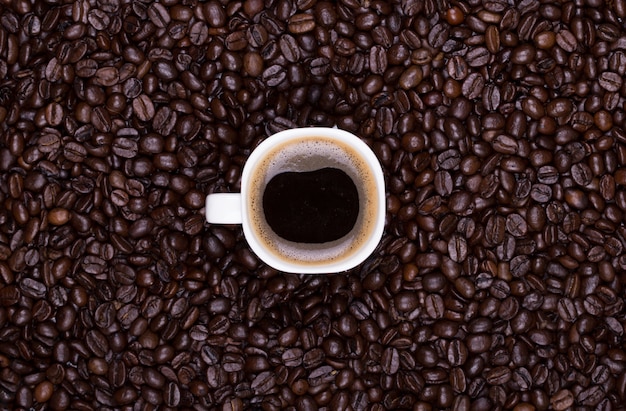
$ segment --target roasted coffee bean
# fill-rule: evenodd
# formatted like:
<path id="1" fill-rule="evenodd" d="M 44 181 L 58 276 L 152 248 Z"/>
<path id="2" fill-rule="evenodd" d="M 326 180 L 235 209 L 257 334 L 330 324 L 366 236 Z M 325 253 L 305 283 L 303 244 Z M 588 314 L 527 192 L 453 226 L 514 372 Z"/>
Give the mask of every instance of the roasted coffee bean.
<path id="1" fill-rule="evenodd" d="M 450 170 L 456 168 L 460 163 L 460 155 L 458 151 L 454 149 L 450 149 L 445 151 L 437 156 L 437 161 L 442 169 Z"/>
<path id="2" fill-rule="evenodd" d="M 154 117 L 155 111 L 154 105 L 148 96 L 144 94 L 141 94 L 134 98 L 132 104 L 133 110 L 135 114 L 140 120 L 145 121 L 149 121 Z M 131 91 L 126 94 L 135 94 Z"/>
<path id="3" fill-rule="evenodd" d="M 209 36 L 209 31 L 207 26 L 204 22 L 198 21 L 193 23 L 189 29 L 189 36 L 191 43 L 198 46 L 204 44 L 208 40 Z"/>
<path id="4" fill-rule="evenodd" d="M 281 356 L 283 361 L 286 366 L 290 367 L 294 367 L 298 366 L 302 364 L 303 353 L 302 349 L 294 348 L 286 351 Z"/>
<path id="5" fill-rule="evenodd" d="M 432 27 L 428 35 L 428 41 L 432 47 L 437 48 L 442 47 L 447 39 L 449 32 L 449 28 L 446 24 L 440 23 Z"/>
<path id="6" fill-rule="evenodd" d="M 95 79 L 96 84 L 103 86 L 112 86 L 117 84 L 119 80 L 119 70 L 115 67 L 102 67 L 97 69 L 95 75 Z"/>
<path id="7" fill-rule="evenodd" d="M 301 13 L 299 14 L 295 14 L 289 18 L 288 23 L 288 28 L 289 32 L 296 34 L 302 34 L 314 30 L 315 26 L 315 20 L 312 14 L 305 13 Z"/>
<path id="8" fill-rule="evenodd" d="M 622 76 L 613 72 L 607 71 L 600 74 L 598 81 L 601 87 L 606 90 L 612 92 L 618 91 L 622 85 Z"/>
<path id="9" fill-rule="evenodd" d="M 251 388 L 257 395 L 261 395 L 265 394 L 272 389 L 275 385 L 276 381 L 274 375 L 270 371 L 266 371 L 259 374 L 252 380 L 251 384 Z"/>
<path id="10" fill-rule="evenodd" d="M 489 61 L 491 55 L 488 49 L 481 47 L 471 49 L 466 56 L 466 61 L 470 67 L 477 67 L 486 65 Z"/>
<path id="11" fill-rule="evenodd" d="M 279 85 L 286 79 L 287 75 L 286 71 L 282 66 L 278 65 L 273 65 L 264 70 L 262 74 L 263 81 L 267 83 L 268 85 L 273 87 Z"/>
<path id="12" fill-rule="evenodd" d="M 171 18 L 167 10 L 163 5 L 159 3 L 160 4 L 153 4 L 147 8 L 147 15 L 152 23 L 156 26 L 160 28 L 165 28 L 171 22 Z"/>
<path id="13" fill-rule="evenodd" d="M 453 235 L 451 239 L 449 240 L 448 245 L 448 253 L 451 259 L 456 262 L 461 262 L 465 260 L 467 256 L 468 251 L 467 244 L 466 240 L 462 237 L 458 235 Z"/>
<path id="14" fill-rule="evenodd" d="M 424 303 L 425 309 L 429 317 L 436 319 L 442 318 L 444 314 L 445 307 L 444 302 L 441 296 L 437 294 L 429 294 L 425 299 Z"/>
<path id="15" fill-rule="evenodd" d="M 464 58 L 460 56 L 454 56 L 447 62 L 447 69 L 449 76 L 455 80 L 463 80 L 467 77 L 469 69 L 468 65 Z"/>
<path id="16" fill-rule="evenodd" d="M 493 385 L 502 385 L 507 383 L 511 378 L 511 371 L 508 367 L 504 366 L 499 366 L 501 367 L 496 367 L 492 369 L 485 373 L 486 383 Z"/>
<path id="17" fill-rule="evenodd" d="M 499 153 L 511 155 L 512 154 L 516 154 L 518 151 L 518 145 L 514 138 L 511 137 L 504 134 L 500 134 L 491 142 L 495 151 Z"/>
<path id="18" fill-rule="evenodd" d="M 245 32 L 241 31 L 236 31 L 229 34 L 225 39 L 224 43 L 227 49 L 233 51 L 237 51 L 245 49 L 247 45 L 247 41 Z"/>
<path id="19" fill-rule="evenodd" d="M 482 95 L 485 83 L 485 79 L 481 74 L 477 73 L 472 73 L 466 77 L 462 85 L 462 92 L 465 97 L 469 99 L 474 99 Z"/>
<path id="20" fill-rule="evenodd" d="M 381 361 L 381 365 L 384 372 L 389 375 L 392 375 L 397 373 L 399 369 L 400 364 L 400 360 L 398 352 L 396 348 L 391 347 L 384 350 L 382 354 Z"/>
<path id="21" fill-rule="evenodd" d="M 371 71 L 375 74 L 383 75 L 385 73 L 388 64 L 386 51 L 381 46 L 377 45 L 370 49 L 369 58 L 369 66 Z M 352 52 L 349 54 L 353 54 Z"/>
<path id="22" fill-rule="evenodd" d="M 113 146 L 112 151 L 117 155 L 124 158 L 132 158 L 136 156 L 138 151 L 138 146 L 136 142 L 130 139 L 123 137 L 118 137 L 113 142 Z"/>
<path id="23" fill-rule="evenodd" d="M 500 50 L 500 32 L 497 26 L 493 25 L 487 27 L 485 34 L 485 42 L 486 46 L 490 53 L 495 54 Z"/>

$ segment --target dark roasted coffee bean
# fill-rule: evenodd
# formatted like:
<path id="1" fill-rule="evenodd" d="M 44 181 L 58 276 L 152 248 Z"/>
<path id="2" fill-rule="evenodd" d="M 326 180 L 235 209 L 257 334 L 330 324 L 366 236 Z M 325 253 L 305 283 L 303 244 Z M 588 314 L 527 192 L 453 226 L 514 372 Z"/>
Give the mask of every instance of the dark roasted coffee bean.
<path id="1" fill-rule="evenodd" d="M 133 110 L 135 114 L 140 120 L 145 121 L 150 121 L 154 117 L 155 111 L 153 103 L 147 95 L 141 94 L 134 99 L 132 104 Z M 132 91 L 128 94 L 135 94 Z"/>
<path id="2" fill-rule="evenodd" d="M 376 45 L 370 49 L 369 58 L 369 66 L 371 71 L 376 74 L 382 75 L 385 73 L 388 64 L 386 51 L 380 46 Z"/>
<path id="3" fill-rule="evenodd" d="M 315 20 L 313 15 L 306 13 L 301 13 L 299 14 L 295 14 L 289 18 L 288 23 L 288 28 L 289 32 L 296 34 L 301 34 L 309 32 L 315 29 Z"/>
<path id="4" fill-rule="evenodd" d="M 497 26 L 491 25 L 487 27 L 485 34 L 485 44 L 490 53 L 495 54 L 500 50 L 500 32 Z"/>
<path id="5" fill-rule="evenodd" d="M 438 155 L 437 160 L 439 164 L 443 169 L 450 170 L 455 168 L 459 165 L 460 161 L 460 155 L 456 149 L 450 149 Z"/>
<path id="6" fill-rule="evenodd" d="M 449 32 L 449 28 L 446 24 L 440 23 L 432 27 L 428 35 L 428 41 L 432 47 L 437 48 L 442 47 L 447 39 Z"/>
<path id="7" fill-rule="evenodd" d="M 469 99 L 474 99 L 482 95 L 485 82 L 484 77 L 478 73 L 472 73 L 465 79 L 462 85 L 462 91 L 463 95 Z"/>
<path id="8" fill-rule="evenodd" d="M 259 395 L 264 395 L 274 387 L 276 382 L 275 377 L 270 371 L 266 371 L 259 374 L 252 380 L 251 385 L 252 390 Z"/>
<path id="9" fill-rule="evenodd" d="M 151 22 L 156 26 L 160 28 L 165 28 L 171 22 L 171 18 L 166 8 L 162 4 L 158 3 L 159 4 L 153 4 L 147 8 L 147 14 Z"/>
<path id="10" fill-rule="evenodd" d="M 469 68 L 467 63 L 463 57 L 459 56 L 454 56 L 447 62 L 447 69 L 449 76 L 455 80 L 462 80 L 466 78 L 468 74 Z"/>
<path id="11" fill-rule="evenodd" d="M 424 307 L 428 316 L 434 319 L 438 319 L 443 317 L 445 308 L 444 302 L 441 296 L 437 294 L 429 294 L 425 299 L 424 303 Z"/>
<path id="12" fill-rule="evenodd" d="M 622 85 L 622 76 L 616 73 L 607 71 L 600 74 L 598 81 L 601 87 L 606 90 L 612 92 L 618 91 Z"/>
<path id="13" fill-rule="evenodd" d="M 224 43 L 227 49 L 233 51 L 237 51 L 245 49 L 247 45 L 247 40 L 245 32 L 241 31 L 236 31 L 229 34 L 226 38 Z"/>
<path id="14" fill-rule="evenodd" d="M 499 366 L 501 367 L 496 367 L 492 369 L 485 373 L 485 377 L 488 384 L 493 385 L 499 385 L 506 384 L 511 378 L 511 372 L 509 368 L 505 366 Z"/>
<path id="15" fill-rule="evenodd" d="M 268 86 L 272 87 L 280 85 L 286 78 L 287 74 L 285 70 L 282 66 L 277 65 L 273 65 L 264 70 L 262 74 L 262 79 Z"/>
<path id="16" fill-rule="evenodd" d="M 478 47 L 470 50 L 466 56 L 467 63 L 471 67 L 477 67 L 486 65 L 489 62 L 491 55 L 488 49 L 482 47 Z"/>
<path id="17" fill-rule="evenodd" d="M 468 250 L 466 239 L 458 235 L 453 235 L 451 239 L 449 240 L 448 245 L 448 253 L 451 259 L 456 262 L 461 262 L 465 260 L 467 256 Z"/>
<path id="18" fill-rule="evenodd" d="M 563 30 L 558 32 L 556 36 L 556 40 L 557 44 L 567 52 L 571 52 L 575 51 L 578 45 L 577 41 L 574 35 L 570 31 L 566 30 Z"/>

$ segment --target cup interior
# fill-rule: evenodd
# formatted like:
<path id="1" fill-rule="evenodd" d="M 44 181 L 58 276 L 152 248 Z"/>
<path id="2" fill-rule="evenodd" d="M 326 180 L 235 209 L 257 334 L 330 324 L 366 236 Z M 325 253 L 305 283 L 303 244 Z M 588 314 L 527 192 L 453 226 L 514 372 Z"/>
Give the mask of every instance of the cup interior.
<path id="1" fill-rule="evenodd" d="M 354 267 L 362 262 L 374 251 L 382 236 L 385 218 L 385 191 L 383 172 L 378 160 L 372 151 L 361 139 L 350 133 L 339 129 L 311 127 L 283 131 L 269 137 L 254 150 L 246 163 L 242 174 L 243 218 L 243 228 L 246 239 L 254 252 L 267 264 L 281 271 L 296 273 L 327 273 L 344 271 Z M 368 231 L 359 238 L 341 238 L 332 244 L 314 245 L 305 243 L 274 242 L 267 227 L 259 223 L 259 204 L 264 182 L 269 179 L 268 165 L 279 153 L 283 153 L 291 147 L 300 147 L 317 138 L 340 147 L 346 147 L 358 156 L 359 166 L 368 176 L 367 181 L 371 181 L 371 188 L 361 191 L 362 203 L 367 203 L 368 214 L 364 218 Z M 330 165 L 332 160 L 316 153 L 313 145 L 306 157 L 321 166 Z M 344 251 L 332 257 L 327 251 L 336 250 L 341 246 Z M 314 254 L 319 256 L 326 255 L 325 258 L 310 258 Z"/>

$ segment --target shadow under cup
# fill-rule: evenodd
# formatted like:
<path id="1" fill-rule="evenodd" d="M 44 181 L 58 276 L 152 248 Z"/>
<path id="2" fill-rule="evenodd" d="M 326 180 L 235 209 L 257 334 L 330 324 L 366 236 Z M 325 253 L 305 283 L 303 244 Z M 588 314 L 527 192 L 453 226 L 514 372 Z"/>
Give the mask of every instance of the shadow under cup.
<path id="1" fill-rule="evenodd" d="M 275 268 L 289 272 L 312 273 L 345 271 L 359 264 L 372 253 L 380 240 L 384 226 L 385 203 L 384 180 L 379 162 L 367 145 L 355 136 L 342 130 L 332 129 L 319 132 L 315 128 L 290 130 L 270 137 L 254 150 L 244 168 L 242 179 L 243 210 L 243 226 L 245 235 L 251 247 L 259 257 Z M 337 168 L 345 172 L 355 184 L 359 198 L 359 211 L 355 225 L 348 234 L 336 240 L 324 243 L 300 243 L 286 240 L 275 233 L 266 221 L 263 205 L 263 194 L 268 183 L 276 175 L 285 172 L 305 172 L 318 170 L 327 167 Z"/>

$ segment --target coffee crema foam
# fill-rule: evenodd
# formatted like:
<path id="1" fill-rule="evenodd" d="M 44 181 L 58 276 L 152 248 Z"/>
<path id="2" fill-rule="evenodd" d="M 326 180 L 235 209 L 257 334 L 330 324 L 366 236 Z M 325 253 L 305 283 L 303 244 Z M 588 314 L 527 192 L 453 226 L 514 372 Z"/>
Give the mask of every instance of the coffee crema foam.
<path id="1" fill-rule="evenodd" d="M 300 264 L 314 264 L 339 262 L 350 257 L 362 247 L 373 234 L 378 210 L 382 206 L 378 201 L 375 176 L 365 160 L 357 151 L 346 144 L 327 137 L 311 136 L 287 142 L 272 148 L 252 171 L 246 197 L 250 200 L 247 206 L 249 225 L 263 247 L 277 258 L 289 263 Z M 354 181 L 359 197 L 359 213 L 355 224 L 351 231 L 342 238 L 330 242 L 318 244 L 293 242 L 283 239 L 272 230 L 266 221 L 263 206 L 263 193 L 268 182 L 276 175 L 285 172 L 304 172 L 317 170 L 326 167 L 334 167 L 342 170 Z"/>

